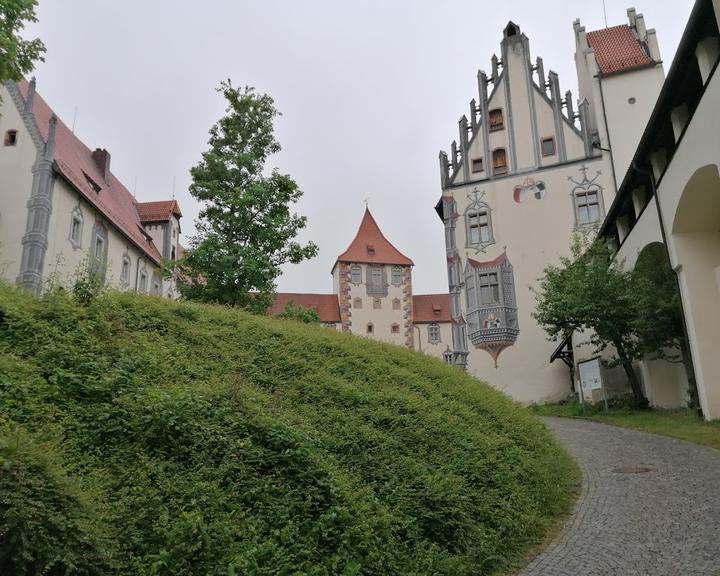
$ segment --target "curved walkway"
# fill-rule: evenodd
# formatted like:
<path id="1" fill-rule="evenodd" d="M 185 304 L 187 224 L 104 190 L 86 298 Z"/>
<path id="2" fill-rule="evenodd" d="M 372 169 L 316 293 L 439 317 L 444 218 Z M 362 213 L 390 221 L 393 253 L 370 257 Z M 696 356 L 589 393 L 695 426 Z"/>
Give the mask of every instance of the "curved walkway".
<path id="1" fill-rule="evenodd" d="M 674 439 L 582 420 L 543 418 L 545 422 L 577 460 L 583 471 L 583 488 L 574 511 L 561 533 L 519 576 L 641 576 L 720 576 L 720 451 Z"/>

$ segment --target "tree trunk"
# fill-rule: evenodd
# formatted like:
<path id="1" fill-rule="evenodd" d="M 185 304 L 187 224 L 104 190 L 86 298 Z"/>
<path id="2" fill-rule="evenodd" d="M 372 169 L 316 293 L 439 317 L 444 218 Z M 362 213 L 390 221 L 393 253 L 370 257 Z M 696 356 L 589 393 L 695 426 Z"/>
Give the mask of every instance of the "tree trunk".
<path id="1" fill-rule="evenodd" d="M 622 344 L 616 343 L 615 346 L 623 368 L 628 379 L 634 398 L 638 403 L 641 406 L 647 405 L 647 400 L 645 397 L 637 375 L 634 370 L 631 360 L 626 355 Z"/>

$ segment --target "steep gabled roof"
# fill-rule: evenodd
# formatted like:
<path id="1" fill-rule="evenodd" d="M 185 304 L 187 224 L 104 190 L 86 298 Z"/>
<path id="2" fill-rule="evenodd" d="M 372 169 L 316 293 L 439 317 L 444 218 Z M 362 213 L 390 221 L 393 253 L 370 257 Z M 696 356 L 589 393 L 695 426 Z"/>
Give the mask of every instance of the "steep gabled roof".
<path id="1" fill-rule="evenodd" d="M 337 258 L 337 262 L 345 262 L 412 266 L 413 262 L 396 249 L 384 236 L 369 210 L 367 207 L 357 233 L 347 250 Z"/>
<path id="2" fill-rule="evenodd" d="M 138 202 L 136 205 L 137 212 L 142 223 L 163 222 L 169 221 L 173 215 L 178 218 L 183 217 L 178 204 L 176 200 L 168 200 L 164 201 Z"/>
<path id="3" fill-rule="evenodd" d="M 442 323 L 447 323 L 451 322 L 450 305 L 449 293 L 439 294 L 413 295 L 413 323 L 431 323 L 435 322 Z"/>
<path id="4" fill-rule="evenodd" d="M 161 260 L 161 254 L 143 228 L 134 197 L 120 181 L 109 171 L 104 175 L 93 157 L 91 150 L 58 118 L 57 122 L 54 161 L 55 170 L 92 206 L 111 223 L 151 260 L 158 264 Z M 40 95 L 35 93 L 33 103 L 33 114 L 42 139 L 47 142 L 50 119 L 55 115 L 53 111 Z M 26 100 L 29 86 L 28 82 L 23 80 L 18 85 L 22 95 Z"/>
<path id="5" fill-rule="evenodd" d="M 653 61 L 633 32 L 629 25 L 620 25 L 586 33 L 589 47 L 593 48 L 598 66 L 602 74 L 611 74 L 652 65 Z"/>
<path id="6" fill-rule="evenodd" d="M 333 294 L 311 294 L 289 293 L 278 293 L 272 306 L 268 312 L 271 315 L 279 315 L 284 311 L 288 304 L 292 302 L 296 307 L 306 308 L 315 310 L 320 318 L 321 322 L 329 323 L 341 321 L 339 305 L 337 295 Z"/>

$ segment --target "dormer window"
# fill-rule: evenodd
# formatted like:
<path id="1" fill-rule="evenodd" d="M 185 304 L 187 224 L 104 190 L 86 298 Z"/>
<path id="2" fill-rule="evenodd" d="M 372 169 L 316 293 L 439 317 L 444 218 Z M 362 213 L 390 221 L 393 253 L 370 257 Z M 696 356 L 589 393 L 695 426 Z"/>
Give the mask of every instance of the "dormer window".
<path id="1" fill-rule="evenodd" d="M 17 142 L 18 131 L 13 129 L 11 130 L 7 130 L 5 134 L 4 142 L 4 146 L 16 146 Z"/>
<path id="2" fill-rule="evenodd" d="M 498 109 L 489 110 L 489 128 L 490 132 L 500 131 L 504 129 L 504 120 L 503 113 L 502 109 Z"/>
<path id="3" fill-rule="evenodd" d="M 375 249 L 373 245 L 367 245 L 367 254 L 371 256 L 374 256 L 375 254 Z"/>

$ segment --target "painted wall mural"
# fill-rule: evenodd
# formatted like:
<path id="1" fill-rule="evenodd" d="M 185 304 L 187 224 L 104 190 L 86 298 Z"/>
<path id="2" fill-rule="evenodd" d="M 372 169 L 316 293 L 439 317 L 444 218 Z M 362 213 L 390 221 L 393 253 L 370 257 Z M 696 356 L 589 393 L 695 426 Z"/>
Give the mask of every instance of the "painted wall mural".
<path id="1" fill-rule="evenodd" d="M 543 180 L 534 180 L 533 178 L 527 177 L 523 182 L 515 186 L 513 190 L 513 200 L 518 204 L 522 203 L 531 196 L 538 200 L 542 199 L 545 195 L 546 191 L 546 186 Z"/>

